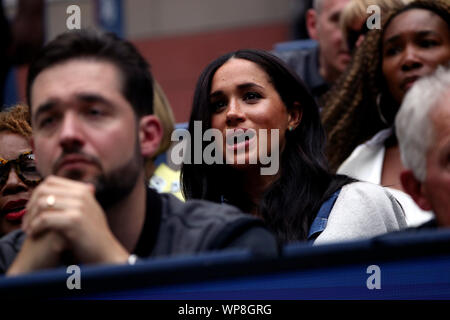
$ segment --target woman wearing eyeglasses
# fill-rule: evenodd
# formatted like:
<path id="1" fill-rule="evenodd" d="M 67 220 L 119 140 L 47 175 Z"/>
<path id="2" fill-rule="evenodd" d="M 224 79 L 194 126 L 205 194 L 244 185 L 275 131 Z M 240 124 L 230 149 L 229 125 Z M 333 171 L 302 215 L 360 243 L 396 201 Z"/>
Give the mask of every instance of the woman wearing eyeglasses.
<path id="1" fill-rule="evenodd" d="M 26 212 L 25 207 L 31 195 L 31 192 L 41 179 L 37 172 L 34 159 L 31 148 L 30 139 L 32 130 L 29 121 L 29 112 L 26 106 L 19 105 L 0 113 L 0 236 L 20 228 L 23 216 Z"/>

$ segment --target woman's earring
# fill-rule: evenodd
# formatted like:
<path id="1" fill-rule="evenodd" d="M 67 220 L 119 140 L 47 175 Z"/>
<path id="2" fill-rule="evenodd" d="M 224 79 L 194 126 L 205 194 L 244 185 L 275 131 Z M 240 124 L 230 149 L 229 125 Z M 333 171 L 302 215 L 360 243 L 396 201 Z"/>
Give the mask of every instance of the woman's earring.
<path id="1" fill-rule="evenodd" d="M 289 130 L 290 132 L 293 131 L 293 127 L 291 126 L 289 126 Z"/>
<path id="2" fill-rule="evenodd" d="M 386 119 L 383 115 L 381 109 L 382 98 L 382 94 L 380 93 L 379 93 L 376 98 L 376 102 L 377 112 L 381 120 L 384 124 L 388 125 L 388 121 Z"/>

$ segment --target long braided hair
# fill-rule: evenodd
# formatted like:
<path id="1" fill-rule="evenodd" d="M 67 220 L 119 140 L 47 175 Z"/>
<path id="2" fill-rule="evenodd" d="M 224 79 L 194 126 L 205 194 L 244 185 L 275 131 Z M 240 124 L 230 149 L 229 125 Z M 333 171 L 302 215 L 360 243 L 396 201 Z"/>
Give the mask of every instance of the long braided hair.
<path id="1" fill-rule="evenodd" d="M 394 17 L 407 10 L 415 8 L 427 9 L 439 15 L 449 24 L 450 20 L 450 4 L 448 0 L 417 0 L 405 6 L 393 9 L 382 21 L 382 28 L 371 30 L 367 35 L 361 46 L 357 49 L 350 65 L 337 81 L 335 85 L 325 97 L 325 107 L 322 113 L 322 121 L 327 134 L 327 154 L 331 169 L 335 171 L 357 146 L 369 139 L 379 131 L 392 125 L 399 106 L 394 100 L 388 90 L 382 70 L 382 39 L 385 30 Z"/>

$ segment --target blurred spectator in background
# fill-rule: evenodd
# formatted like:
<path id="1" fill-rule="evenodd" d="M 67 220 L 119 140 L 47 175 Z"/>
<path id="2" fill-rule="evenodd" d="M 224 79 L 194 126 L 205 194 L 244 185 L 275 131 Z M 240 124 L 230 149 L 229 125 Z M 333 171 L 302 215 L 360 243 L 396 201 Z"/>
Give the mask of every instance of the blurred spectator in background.
<path id="1" fill-rule="evenodd" d="M 439 67 L 435 74 L 417 81 L 406 96 L 397 115 L 395 123 L 402 161 L 406 169 L 401 174 L 401 180 L 404 190 L 414 199 L 418 206 L 425 210 L 432 210 L 436 217 L 425 226 L 441 226 L 450 227 L 450 68 Z"/>
<path id="2" fill-rule="evenodd" d="M 150 181 L 150 186 L 160 192 L 167 192 L 173 194 L 182 200 L 184 199 L 181 192 L 180 185 L 180 172 L 179 168 L 173 168 L 166 155 L 172 144 L 171 137 L 175 127 L 174 116 L 169 102 L 162 88 L 156 80 L 154 82 L 154 113 L 160 120 L 163 130 L 163 135 L 159 148 L 153 157 L 146 160 L 146 179 Z"/>
<path id="3" fill-rule="evenodd" d="M 350 60 L 350 55 L 343 40 L 339 22 L 341 12 L 350 0 L 314 0 L 313 5 L 313 9 L 309 9 L 306 14 L 306 19 L 308 31 L 311 39 L 315 39 L 318 43 L 317 47 L 277 52 L 274 53 L 283 60 L 297 73 L 307 86 L 320 106 L 322 107 L 321 98 L 347 66 Z"/>
<path id="4" fill-rule="evenodd" d="M 26 211 L 25 206 L 31 196 L 31 192 L 40 180 L 36 167 L 30 141 L 32 130 L 29 121 L 29 111 L 27 106 L 19 105 L 0 112 L 0 236 L 21 227 L 22 218 Z"/>
<path id="5" fill-rule="evenodd" d="M 412 1 L 413 0 L 351 0 L 349 4 L 343 9 L 340 20 L 340 24 L 344 38 L 346 42 L 350 52 L 353 52 L 361 43 L 369 29 L 366 22 L 369 17 L 373 14 L 373 11 L 366 12 L 369 6 L 376 5 L 380 8 L 381 19 L 391 10 L 404 5 Z"/>
<path id="6" fill-rule="evenodd" d="M 306 14 L 307 10 L 311 9 L 313 5 L 313 0 L 293 0 L 293 7 L 294 15 L 293 19 L 291 33 L 292 31 L 292 39 L 309 39 L 309 35 L 306 24 Z"/>
<path id="7" fill-rule="evenodd" d="M 5 81 L 9 71 L 12 66 L 29 63 L 43 43 L 44 35 L 44 25 L 43 21 L 44 11 L 44 0 L 18 0 L 16 11 L 15 15 L 11 22 L 8 21 L 3 8 L 3 2 L 0 3 L 0 64 L 0 100 L 1 106 L 3 109 Z"/>
<path id="8" fill-rule="evenodd" d="M 323 122 L 328 135 L 327 153 L 332 169 L 360 180 L 372 182 L 388 187 L 401 203 L 405 211 L 409 226 L 418 225 L 430 219 L 432 214 L 421 210 L 403 190 L 400 180 L 400 173 L 403 169 L 397 140 L 393 129 L 394 119 L 405 94 L 417 79 L 431 73 L 440 65 L 448 63 L 450 59 L 450 4 L 448 0 L 418 0 L 403 7 L 393 10 L 383 23 L 381 30 L 370 30 L 355 54 L 350 67 L 340 79 L 326 101 L 326 107 L 323 112 Z"/>

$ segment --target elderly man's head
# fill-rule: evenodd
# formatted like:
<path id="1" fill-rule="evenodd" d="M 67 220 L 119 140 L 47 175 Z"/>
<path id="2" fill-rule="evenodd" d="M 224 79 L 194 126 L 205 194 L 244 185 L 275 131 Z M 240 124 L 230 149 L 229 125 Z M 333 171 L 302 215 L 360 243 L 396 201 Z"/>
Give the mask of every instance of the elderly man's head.
<path id="1" fill-rule="evenodd" d="M 350 55 L 343 37 L 339 24 L 340 15 L 345 6 L 348 4 L 349 0 L 315 0 L 313 9 L 308 10 L 306 18 L 308 31 L 311 38 L 317 40 L 319 44 L 319 53 L 320 73 L 325 80 L 330 83 L 334 82 L 336 79 L 345 69 L 350 60 Z"/>
<path id="2" fill-rule="evenodd" d="M 402 186 L 423 210 L 434 210 L 439 226 L 450 226 L 450 68 L 440 67 L 434 74 L 418 81 L 408 93 L 405 98 L 396 119 L 396 131 L 399 143 L 402 160 L 406 170 L 401 175 Z"/>

